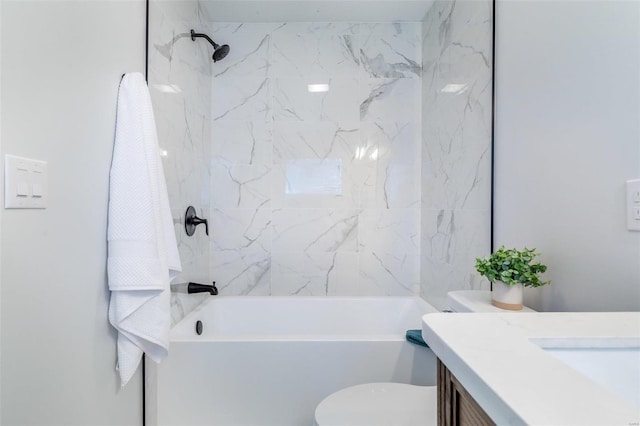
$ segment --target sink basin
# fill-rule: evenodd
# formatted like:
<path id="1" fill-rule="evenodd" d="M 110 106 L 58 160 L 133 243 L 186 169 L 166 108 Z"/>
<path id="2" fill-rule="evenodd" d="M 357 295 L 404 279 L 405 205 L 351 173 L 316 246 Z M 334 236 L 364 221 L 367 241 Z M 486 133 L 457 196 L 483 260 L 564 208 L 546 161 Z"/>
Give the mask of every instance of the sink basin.
<path id="1" fill-rule="evenodd" d="M 585 347 L 581 345 L 571 346 L 571 338 L 569 341 L 565 341 L 562 346 L 553 346 L 540 341 L 533 341 L 546 352 L 575 370 L 586 376 L 620 397 L 630 402 L 640 408 L 640 341 L 615 342 L 609 342 L 608 346 Z"/>

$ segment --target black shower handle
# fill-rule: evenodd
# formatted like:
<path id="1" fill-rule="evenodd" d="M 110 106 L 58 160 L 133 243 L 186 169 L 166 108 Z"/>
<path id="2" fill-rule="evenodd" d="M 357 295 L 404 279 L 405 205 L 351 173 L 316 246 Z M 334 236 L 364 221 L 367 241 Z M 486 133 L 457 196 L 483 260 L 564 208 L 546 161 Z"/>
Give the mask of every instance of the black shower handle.
<path id="1" fill-rule="evenodd" d="M 208 220 L 206 219 L 199 218 L 196 214 L 195 208 L 193 206 L 189 206 L 186 211 L 185 216 L 185 230 L 188 236 L 194 235 L 196 227 L 201 224 L 205 224 L 205 231 L 207 236 L 209 235 L 208 224 Z"/>
<path id="2" fill-rule="evenodd" d="M 205 231 L 206 235 L 209 235 L 208 226 L 208 220 L 206 219 L 202 219 L 196 216 L 191 221 L 191 223 L 195 226 L 202 224 L 206 225 L 205 226 Z"/>

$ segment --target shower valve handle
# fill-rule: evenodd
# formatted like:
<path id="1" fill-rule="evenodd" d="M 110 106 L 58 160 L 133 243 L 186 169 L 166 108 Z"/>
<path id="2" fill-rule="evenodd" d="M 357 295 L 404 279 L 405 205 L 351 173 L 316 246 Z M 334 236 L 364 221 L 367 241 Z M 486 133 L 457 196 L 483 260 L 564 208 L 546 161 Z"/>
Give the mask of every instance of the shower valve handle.
<path id="1" fill-rule="evenodd" d="M 185 230 L 188 236 L 193 236 L 198 225 L 203 224 L 205 225 L 205 229 L 206 235 L 209 235 L 208 224 L 208 220 L 197 217 L 195 209 L 193 206 L 189 206 L 185 214 Z"/>
<path id="2" fill-rule="evenodd" d="M 205 226 L 205 231 L 206 235 L 209 235 L 208 226 L 208 220 L 206 219 L 202 219 L 196 216 L 192 218 L 191 222 L 194 226 L 195 228 L 197 225 L 204 224 Z"/>

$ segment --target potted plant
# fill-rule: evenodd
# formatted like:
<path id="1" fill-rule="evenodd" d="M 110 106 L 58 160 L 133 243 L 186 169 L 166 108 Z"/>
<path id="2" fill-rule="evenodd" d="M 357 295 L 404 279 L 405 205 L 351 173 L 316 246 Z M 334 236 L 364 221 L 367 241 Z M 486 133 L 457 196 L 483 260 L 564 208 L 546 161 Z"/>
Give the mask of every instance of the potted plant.
<path id="1" fill-rule="evenodd" d="M 523 287 L 539 287 L 550 283 L 550 281 L 542 281 L 538 275 L 546 271 L 547 267 L 540 263 L 531 263 L 538 254 L 534 249 L 506 249 L 502 246 L 488 257 L 482 258 L 476 258 L 476 269 L 480 275 L 487 277 L 492 283 L 492 304 L 502 309 L 517 310 L 522 310 Z"/>

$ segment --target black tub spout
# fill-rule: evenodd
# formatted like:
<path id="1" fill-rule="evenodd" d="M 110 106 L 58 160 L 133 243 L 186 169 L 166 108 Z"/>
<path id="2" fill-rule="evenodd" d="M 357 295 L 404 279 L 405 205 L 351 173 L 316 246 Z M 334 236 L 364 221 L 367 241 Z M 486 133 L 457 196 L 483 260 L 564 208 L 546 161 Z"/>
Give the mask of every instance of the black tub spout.
<path id="1" fill-rule="evenodd" d="M 218 290 L 216 286 L 215 287 L 215 280 L 211 285 L 201 284 L 192 282 L 188 282 L 187 293 L 191 294 L 194 293 L 199 293 L 208 292 L 212 295 L 218 295 Z"/>

